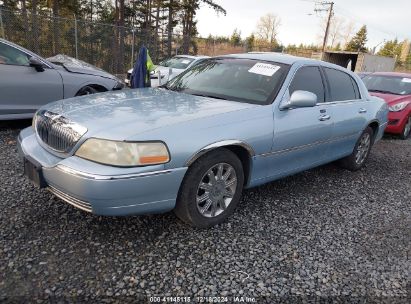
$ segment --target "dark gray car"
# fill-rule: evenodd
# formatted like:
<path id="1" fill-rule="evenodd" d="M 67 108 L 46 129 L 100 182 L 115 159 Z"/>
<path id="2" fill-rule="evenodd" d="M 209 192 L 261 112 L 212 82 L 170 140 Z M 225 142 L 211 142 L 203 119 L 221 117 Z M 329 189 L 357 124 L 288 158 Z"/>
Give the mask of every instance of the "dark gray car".
<path id="1" fill-rule="evenodd" d="M 61 63 L 55 64 L 17 45 L 0 38 L 0 120 L 18 119 L 31 118 L 36 110 L 40 107 L 50 102 L 71 97 L 113 90 L 123 89 L 124 84 L 118 78 L 102 70 L 96 68 L 90 65 L 85 66 Z"/>

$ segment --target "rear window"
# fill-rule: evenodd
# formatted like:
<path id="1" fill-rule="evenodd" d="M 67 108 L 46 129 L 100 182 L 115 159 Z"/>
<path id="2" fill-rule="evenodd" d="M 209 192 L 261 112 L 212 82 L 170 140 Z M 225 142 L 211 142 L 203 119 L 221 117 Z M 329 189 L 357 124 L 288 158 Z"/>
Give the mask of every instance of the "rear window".
<path id="1" fill-rule="evenodd" d="M 329 68 L 324 68 L 324 70 L 328 80 L 330 88 L 330 95 L 331 101 L 338 101 L 355 100 L 360 98 L 359 94 L 359 90 L 355 80 L 353 80 L 351 76 L 344 72 L 337 70 Z"/>

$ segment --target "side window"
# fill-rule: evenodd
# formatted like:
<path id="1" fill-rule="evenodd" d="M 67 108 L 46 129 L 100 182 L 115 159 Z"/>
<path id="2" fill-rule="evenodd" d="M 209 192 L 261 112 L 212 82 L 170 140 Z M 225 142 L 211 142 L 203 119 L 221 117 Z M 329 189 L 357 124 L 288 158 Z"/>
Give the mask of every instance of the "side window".
<path id="1" fill-rule="evenodd" d="M 320 71 L 318 67 L 311 66 L 302 67 L 298 69 L 289 87 L 290 96 L 295 90 L 302 90 L 311 92 L 317 95 L 317 100 L 319 104 L 325 101 L 324 85 L 323 82 Z"/>
<path id="2" fill-rule="evenodd" d="M 339 101 L 352 100 L 359 99 L 359 91 L 357 85 L 350 75 L 341 71 L 329 68 L 324 68 L 325 74 L 328 79 L 330 87 L 331 101 Z"/>
<path id="3" fill-rule="evenodd" d="M 357 99 L 361 99 L 361 95 L 360 95 L 358 86 L 355 80 L 351 77 L 350 77 L 355 93 L 356 100 Z"/>
<path id="4" fill-rule="evenodd" d="M 25 53 L 21 51 L 3 43 L 0 43 L 0 64 L 19 65 L 29 66 L 29 56 Z"/>

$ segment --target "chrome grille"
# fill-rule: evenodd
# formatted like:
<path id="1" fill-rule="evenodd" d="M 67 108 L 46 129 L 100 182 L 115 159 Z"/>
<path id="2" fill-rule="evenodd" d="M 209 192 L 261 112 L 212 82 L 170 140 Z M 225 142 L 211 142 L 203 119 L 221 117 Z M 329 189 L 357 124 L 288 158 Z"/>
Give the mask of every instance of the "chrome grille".
<path id="1" fill-rule="evenodd" d="M 52 149 L 58 152 L 65 153 L 69 152 L 83 135 L 87 132 L 87 128 L 81 126 L 58 114 L 48 111 L 41 111 L 36 114 L 34 123 L 37 134 L 40 139 L 43 142 Z"/>

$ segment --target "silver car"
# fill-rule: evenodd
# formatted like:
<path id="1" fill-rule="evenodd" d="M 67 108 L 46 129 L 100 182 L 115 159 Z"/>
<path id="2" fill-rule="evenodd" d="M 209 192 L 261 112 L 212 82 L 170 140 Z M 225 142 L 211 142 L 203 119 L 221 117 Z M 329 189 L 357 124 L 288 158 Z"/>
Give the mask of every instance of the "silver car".
<path id="1" fill-rule="evenodd" d="M 53 63 L 17 45 L 0 38 L 0 120 L 19 119 L 23 119 L 32 117 L 36 110 L 42 106 L 50 102 L 71 97 L 90 94 L 100 92 L 122 89 L 124 85 L 118 78 L 104 71 L 91 66 L 81 66 L 67 65 L 63 63 L 59 65 Z"/>
<path id="2" fill-rule="evenodd" d="M 155 70 L 151 72 L 151 86 L 156 87 L 166 83 L 169 79 L 170 80 L 175 77 L 190 67 L 202 62 L 204 59 L 211 58 L 207 56 L 178 55 L 171 58 L 165 60 L 161 62 L 157 65 Z M 130 87 L 130 82 L 131 76 L 133 69 L 128 70 L 125 82 Z"/>

